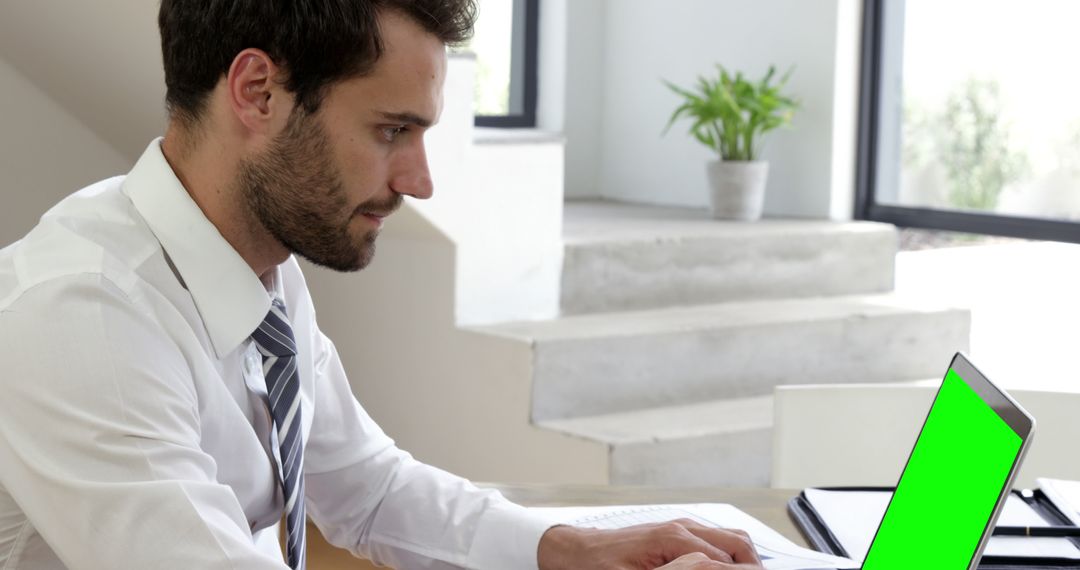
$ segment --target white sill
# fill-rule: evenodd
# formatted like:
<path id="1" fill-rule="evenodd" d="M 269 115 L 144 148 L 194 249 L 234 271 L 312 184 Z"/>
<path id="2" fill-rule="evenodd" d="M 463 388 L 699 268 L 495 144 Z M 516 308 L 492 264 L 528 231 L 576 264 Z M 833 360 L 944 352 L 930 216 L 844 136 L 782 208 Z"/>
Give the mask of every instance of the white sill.
<path id="1" fill-rule="evenodd" d="M 565 143 L 565 137 L 560 133 L 535 129 L 519 128 L 474 127 L 473 142 L 477 144 L 528 144 Z"/>

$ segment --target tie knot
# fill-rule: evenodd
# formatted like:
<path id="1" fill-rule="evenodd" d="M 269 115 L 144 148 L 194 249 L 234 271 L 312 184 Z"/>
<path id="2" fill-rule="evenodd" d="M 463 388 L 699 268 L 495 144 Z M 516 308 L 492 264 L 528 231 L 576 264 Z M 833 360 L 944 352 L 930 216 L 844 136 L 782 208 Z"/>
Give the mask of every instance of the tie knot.
<path id="1" fill-rule="evenodd" d="M 285 304 L 279 299 L 275 298 L 269 311 L 257 329 L 251 335 L 259 351 L 265 356 L 287 357 L 296 355 L 296 348 L 292 330 L 288 320 Z"/>

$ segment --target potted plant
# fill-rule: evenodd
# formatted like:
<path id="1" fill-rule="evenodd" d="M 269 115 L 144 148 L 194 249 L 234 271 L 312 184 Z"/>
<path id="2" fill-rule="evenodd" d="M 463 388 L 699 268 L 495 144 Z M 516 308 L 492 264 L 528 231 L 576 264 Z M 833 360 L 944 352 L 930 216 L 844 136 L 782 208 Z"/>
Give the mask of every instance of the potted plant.
<path id="1" fill-rule="evenodd" d="M 673 114 L 664 130 L 665 134 L 678 119 L 686 117 L 693 121 L 689 131 L 697 140 L 717 153 L 720 159 L 707 163 L 707 175 L 711 189 L 710 204 L 713 217 L 719 219 L 756 220 L 761 216 L 768 169 L 768 163 L 758 159 L 763 134 L 790 123 L 798 102 L 781 93 L 791 71 L 774 83 L 775 67 L 770 67 L 764 78 L 757 82 L 747 81 L 741 72 L 732 75 L 722 66 L 718 65 L 719 76 L 713 79 L 700 76 L 695 90 L 684 89 L 665 81 L 669 88 L 683 97 L 684 101 Z"/>

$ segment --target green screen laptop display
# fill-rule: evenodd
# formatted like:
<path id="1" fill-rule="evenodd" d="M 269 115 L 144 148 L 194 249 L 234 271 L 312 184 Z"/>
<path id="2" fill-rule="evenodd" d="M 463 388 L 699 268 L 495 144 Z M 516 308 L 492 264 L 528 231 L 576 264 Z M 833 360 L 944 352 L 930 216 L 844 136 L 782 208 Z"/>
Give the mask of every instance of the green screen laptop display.
<path id="1" fill-rule="evenodd" d="M 943 569 L 967 569 L 970 564 L 1022 448 L 1023 440 L 980 396 L 953 367 L 949 371 L 930 411 L 863 565 L 864 570 L 910 569 L 916 566 Z"/>

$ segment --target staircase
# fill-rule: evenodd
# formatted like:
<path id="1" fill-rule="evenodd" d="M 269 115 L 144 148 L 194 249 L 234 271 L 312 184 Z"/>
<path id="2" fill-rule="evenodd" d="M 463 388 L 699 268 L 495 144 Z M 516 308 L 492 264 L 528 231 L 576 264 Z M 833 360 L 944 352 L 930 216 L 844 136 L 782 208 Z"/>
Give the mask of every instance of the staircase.
<path id="1" fill-rule="evenodd" d="M 521 344 L 531 350 L 532 421 L 538 426 L 590 444 L 608 459 L 607 483 L 618 484 L 762 486 L 769 485 L 773 387 L 778 385 L 829 382 L 897 382 L 938 376 L 954 351 L 968 349 L 969 312 L 891 295 L 896 239 L 894 227 L 878 223 L 772 220 L 749 223 L 716 222 L 699 211 L 596 202 L 568 202 L 564 214 L 564 255 L 561 302 L 563 316 L 552 320 L 500 324 L 472 329 Z"/>

